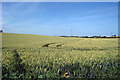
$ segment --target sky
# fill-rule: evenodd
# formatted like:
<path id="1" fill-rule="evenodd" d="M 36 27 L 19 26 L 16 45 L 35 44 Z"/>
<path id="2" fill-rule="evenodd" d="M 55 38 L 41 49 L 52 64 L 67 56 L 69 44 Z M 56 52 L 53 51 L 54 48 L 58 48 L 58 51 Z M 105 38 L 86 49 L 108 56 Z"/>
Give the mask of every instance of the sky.
<path id="1" fill-rule="evenodd" d="M 54 36 L 59 36 L 63 35 L 74 36 L 94 36 L 92 35 L 101 36 L 109 36 L 112 34 L 118 35 L 118 3 L 116 2 L 3 2 L 2 5 L 2 29 L 7 33 L 12 33 L 31 34 L 43 35 Z"/>

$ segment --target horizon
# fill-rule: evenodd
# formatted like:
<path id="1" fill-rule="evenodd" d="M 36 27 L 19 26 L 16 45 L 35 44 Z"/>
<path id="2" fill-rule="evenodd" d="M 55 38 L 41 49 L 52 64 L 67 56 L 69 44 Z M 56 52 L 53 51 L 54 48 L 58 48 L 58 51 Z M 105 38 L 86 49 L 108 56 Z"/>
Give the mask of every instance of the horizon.
<path id="1" fill-rule="evenodd" d="M 104 35 L 94 35 L 90 36 L 86 35 L 78 36 L 80 35 L 72 35 L 74 36 L 68 35 L 60 35 L 55 37 L 64 37 L 62 36 L 71 37 L 85 37 L 85 36 L 89 37 L 93 37 L 97 36 L 104 37 L 104 36 L 109 37 L 116 36 L 120 36 L 120 35 L 112 35 L 108 36 Z M 50 35 L 45 35 L 33 34 L 28 34 L 30 33 L 26 34 L 27 35 L 35 35 L 44 36 L 48 36 Z M 24 33 L 7 33 L 7 34 L 23 34 L 24 36 Z M 4 33 L 6 34 L 6 33 L 7 32 L 1 32 Z M 53 34 L 53 36 L 54 36 L 54 35 Z"/>
<path id="2" fill-rule="evenodd" d="M 54 36 L 63 36 L 61 35 L 70 36 L 87 36 L 105 36 L 118 35 L 118 3 L 116 2 L 30 2 L 32 3 L 26 2 L 14 2 L 6 3 L 8 2 L 3 2 L 2 5 L 3 23 L 3 31 L 6 33 L 10 33 L 29 34 L 41 35 Z"/>

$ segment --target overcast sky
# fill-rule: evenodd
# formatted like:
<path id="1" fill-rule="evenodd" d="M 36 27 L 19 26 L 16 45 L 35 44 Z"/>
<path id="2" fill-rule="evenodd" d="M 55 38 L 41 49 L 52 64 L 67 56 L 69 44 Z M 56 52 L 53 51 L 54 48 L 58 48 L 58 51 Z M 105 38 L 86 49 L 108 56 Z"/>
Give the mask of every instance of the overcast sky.
<path id="1" fill-rule="evenodd" d="M 86 35 L 90 36 L 95 35 L 104 35 L 108 36 L 112 34 L 118 34 L 118 3 L 116 2 L 97 2 L 99 3 L 93 2 L 15 2 L 17 3 L 13 2 L 6 3 L 8 2 L 3 2 L 2 7 L 3 24 L 3 28 L 4 32 L 11 33 L 33 34 L 44 35 L 54 36 L 67 35 L 76 35 L 81 36 Z"/>

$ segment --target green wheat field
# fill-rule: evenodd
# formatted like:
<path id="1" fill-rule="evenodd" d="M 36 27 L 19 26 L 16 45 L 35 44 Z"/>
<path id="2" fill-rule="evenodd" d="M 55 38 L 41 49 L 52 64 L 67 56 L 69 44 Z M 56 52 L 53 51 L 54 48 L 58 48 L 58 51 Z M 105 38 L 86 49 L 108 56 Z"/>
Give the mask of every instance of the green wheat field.
<path id="1" fill-rule="evenodd" d="M 117 75 L 118 71 L 118 39 L 116 38 L 81 38 L 65 37 L 45 36 L 39 35 L 23 34 L 3 33 L 2 36 L 2 77 L 5 78 L 54 78 L 115 78 L 119 75 Z"/>

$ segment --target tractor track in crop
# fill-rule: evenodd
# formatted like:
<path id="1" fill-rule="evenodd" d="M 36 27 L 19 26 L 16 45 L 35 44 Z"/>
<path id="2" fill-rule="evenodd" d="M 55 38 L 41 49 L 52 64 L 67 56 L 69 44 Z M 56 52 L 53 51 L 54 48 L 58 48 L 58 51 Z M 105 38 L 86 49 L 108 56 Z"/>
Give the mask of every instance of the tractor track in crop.
<path id="1" fill-rule="evenodd" d="M 66 43 L 57 44 L 59 43 L 61 42 L 59 42 L 57 43 L 48 43 L 43 45 L 42 47 L 48 47 L 53 44 L 56 46 L 54 47 L 60 47 L 64 44 Z"/>
<path id="2" fill-rule="evenodd" d="M 49 47 L 49 46 L 54 44 L 56 48 L 57 47 L 60 47 L 65 44 L 73 43 L 74 41 L 70 41 L 69 43 L 67 42 L 61 43 L 63 42 L 56 42 L 44 44 L 42 47 Z M 76 42 L 77 41 L 75 41 L 75 42 Z"/>
<path id="3" fill-rule="evenodd" d="M 56 43 L 49 43 L 42 46 L 43 47 L 49 47 L 49 45 L 54 44 Z"/>

